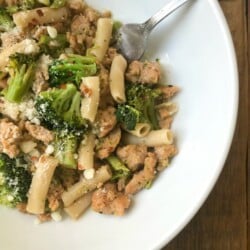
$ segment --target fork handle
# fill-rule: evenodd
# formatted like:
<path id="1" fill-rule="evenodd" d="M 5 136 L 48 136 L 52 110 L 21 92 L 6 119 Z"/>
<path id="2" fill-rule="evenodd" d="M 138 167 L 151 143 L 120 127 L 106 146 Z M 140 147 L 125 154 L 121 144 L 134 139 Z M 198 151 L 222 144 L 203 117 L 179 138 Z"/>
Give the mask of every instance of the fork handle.
<path id="1" fill-rule="evenodd" d="M 159 23 L 173 12 L 184 4 L 190 0 L 171 0 L 161 9 L 154 15 L 146 21 L 143 25 L 146 33 L 150 33 L 151 30 Z"/>

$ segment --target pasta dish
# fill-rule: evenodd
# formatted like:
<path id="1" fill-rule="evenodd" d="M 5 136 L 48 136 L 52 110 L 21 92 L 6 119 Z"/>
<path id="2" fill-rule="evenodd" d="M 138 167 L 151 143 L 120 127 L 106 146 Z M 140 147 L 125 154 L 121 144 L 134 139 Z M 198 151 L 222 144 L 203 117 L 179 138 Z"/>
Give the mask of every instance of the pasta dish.
<path id="1" fill-rule="evenodd" d="M 115 48 L 116 32 L 121 24 L 113 20 L 110 11 L 100 12 L 92 8 L 81 0 L 6 0 L 1 2 L 0 13 L 0 36 L 1 40 L 0 59 L 0 204 L 17 209 L 24 213 L 36 215 L 40 223 L 52 219 L 59 221 L 63 212 L 73 219 L 78 219 L 89 206 L 93 211 L 103 214 L 123 215 L 130 206 L 135 194 L 141 190 L 150 188 L 158 175 L 168 166 L 171 159 L 177 152 L 171 127 L 174 115 L 177 111 L 177 106 L 171 99 L 178 91 L 178 87 L 164 84 L 161 74 L 160 60 L 128 61 Z"/>

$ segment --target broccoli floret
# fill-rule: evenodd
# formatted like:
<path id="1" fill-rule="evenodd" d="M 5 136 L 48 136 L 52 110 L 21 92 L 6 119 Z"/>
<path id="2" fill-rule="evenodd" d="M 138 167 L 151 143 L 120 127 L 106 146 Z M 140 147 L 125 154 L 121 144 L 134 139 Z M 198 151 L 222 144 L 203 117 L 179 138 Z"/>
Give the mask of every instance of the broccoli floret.
<path id="1" fill-rule="evenodd" d="M 17 103 L 21 102 L 23 97 L 26 95 L 30 88 L 34 77 L 36 66 L 36 62 L 38 58 L 38 55 L 34 54 L 29 54 L 29 55 L 18 53 L 15 54 L 10 56 L 9 59 L 8 72 L 9 70 L 10 77 L 8 81 L 8 86 L 4 93 L 7 100 L 11 102 L 15 102 Z"/>
<path id="2" fill-rule="evenodd" d="M 110 166 L 111 166 L 112 174 L 113 172 L 111 180 L 114 181 L 115 181 L 121 178 L 127 178 L 129 177 L 131 173 L 130 171 L 119 158 L 113 155 L 110 156 L 106 158 L 106 159 Z"/>
<path id="3" fill-rule="evenodd" d="M 72 133 L 70 133 L 63 131 L 61 131 L 56 133 L 54 144 L 54 154 L 55 156 L 59 161 L 62 166 L 69 168 L 76 169 L 77 165 L 77 161 L 75 157 L 77 150 L 77 149 L 79 142 L 79 137 Z"/>
<path id="4" fill-rule="evenodd" d="M 58 57 L 69 44 L 68 42 L 65 34 L 58 34 L 55 38 L 51 38 L 49 35 L 42 35 L 39 40 L 38 44 L 40 47 L 41 51 L 45 54 L 51 55 L 51 56 L 55 58 Z"/>
<path id="5" fill-rule="evenodd" d="M 96 74 L 97 70 L 97 69 L 94 57 L 76 55 L 74 54 L 70 54 L 64 59 L 60 59 L 54 60 L 52 64 L 49 67 L 49 82 L 50 86 L 56 86 L 67 83 L 72 83 L 77 85 L 78 87 L 81 82 L 82 78 L 83 77 L 90 76 Z"/>
<path id="6" fill-rule="evenodd" d="M 50 5 L 51 8 L 60 8 L 64 6 L 65 6 L 66 2 L 66 0 L 55 0 L 51 2 Z"/>
<path id="7" fill-rule="evenodd" d="M 0 204 L 5 205 L 11 207 L 15 207 L 18 203 L 27 202 L 27 194 L 31 183 L 32 177 L 28 169 L 28 165 L 26 161 L 21 157 L 12 159 L 2 152 L 0 155 Z"/>
<path id="8" fill-rule="evenodd" d="M 80 93 L 73 84 L 67 84 L 64 89 L 55 88 L 42 92 L 38 96 L 35 101 L 35 108 L 38 114 L 39 119 L 44 126 L 54 131 L 56 135 L 54 145 L 55 151 L 55 155 L 59 160 L 62 165 L 69 168 L 76 168 L 76 161 L 75 156 L 79 142 L 83 134 L 87 131 L 88 125 L 87 121 L 83 119 L 80 112 L 81 98 Z"/>
<path id="9" fill-rule="evenodd" d="M 1 7 L 0 8 L 0 31 L 8 31 L 14 27 L 14 23 L 11 17 L 5 8 Z"/>
<path id="10" fill-rule="evenodd" d="M 121 123 L 124 127 L 124 128 L 128 130 L 132 130 L 135 129 L 136 124 L 140 121 L 142 116 L 141 112 L 131 106 L 127 105 L 119 104 L 117 108 L 116 113 L 117 121 Z"/>
<path id="11" fill-rule="evenodd" d="M 13 14 L 19 11 L 21 11 L 30 10 L 35 8 L 47 6 L 53 8 L 59 8 L 65 6 L 66 2 L 66 0 L 56 0 L 52 1 L 48 0 L 20 0 L 22 1 L 18 1 L 18 3 L 14 5 L 8 6 L 7 9 L 8 13 Z"/>
<path id="12" fill-rule="evenodd" d="M 125 110 L 128 117 L 124 117 L 121 112 L 116 112 L 117 119 L 129 130 L 133 129 L 135 125 L 135 121 L 138 122 L 146 122 L 150 124 L 153 129 L 159 129 L 158 121 L 155 110 L 155 103 L 156 99 L 160 96 L 161 92 L 157 89 L 145 85 L 139 84 L 127 84 L 126 89 L 126 96 L 127 100 L 125 104 L 121 104 L 121 106 L 118 106 L 118 110 L 124 111 Z M 126 125 L 131 125 L 129 127 Z M 137 110 L 137 112 L 134 111 Z"/>
<path id="13" fill-rule="evenodd" d="M 35 101 L 35 108 L 38 114 L 38 116 L 43 125 L 49 129 L 60 131 L 64 130 L 74 134 L 78 136 L 82 135 L 86 130 L 88 125 L 85 119 L 83 119 L 80 112 L 80 108 L 81 100 L 79 92 L 73 84 L 68 84 L 64 86 L 66 87 L 60 89 L 56 88 L 50 89 L 39 94 Z"/>

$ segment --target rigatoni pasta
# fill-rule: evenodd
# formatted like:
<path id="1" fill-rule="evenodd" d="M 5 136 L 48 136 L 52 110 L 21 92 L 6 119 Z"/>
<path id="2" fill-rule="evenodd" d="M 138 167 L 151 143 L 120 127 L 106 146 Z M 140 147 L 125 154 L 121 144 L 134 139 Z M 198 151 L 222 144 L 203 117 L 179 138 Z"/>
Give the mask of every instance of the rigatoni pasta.
<path id="1" fill-rule="evenodd" d="M 81 106 L 81 113 L 82 117 L 87 119 L 91 122 L 93 123 L 95 119 L 99 103 L 100 95 L 100 84 L 99 77 L 95 76 L 91 77 L 86 77 L 82 79 L 82 82 L 80 87 L 82 92 L 85 97 L 85 98 L 82 99 Z"/>
<path id="2" fill-rule="evenodd" d="M 64 208 L 64 210 L 70 217 L 74 219 L 78 219 L 82 214 L 91 204 L 92 192 L 90 192 L 84 195 L 69 206 Z"/>
<path id="3" fill-rule="evenodd" d="M 66 7 L 64 7 L 57 9 L 46 7 L 42 7 L 44 8 L 39 8 L 31 10 L 23 11 L 18 12 L 13 14 L 13 18 L 14 22 L 19 28 L 23 29 L 27 27 L 27 26 L 36 25 L 41 25 L 51 23 L 57 23 L 61 21 L 65 21 L 68 17 L 68 11 Z"/>
<path id="4" fill-rule="evenodd" d="M 78 168 L 79 170 L 83 170 L 87 169 L 94 168 L 94 155 L 95 139 L 95 135 L 90 133 L 91 134 L 86 135 L 86 139 L 85 137 L 80 144 L 78 151 L 78 156 L 79 154 L 78 161 Z"/>
<path id="5" fill-rule="evenodd" d="M 150 147 L 153 147 L 163 145 L 169 145 L 173 143 L 173 139 L 174 140 L 172 131 L 168 129 L 161 129 L 159 130 L 153 130 L 143 137 L 138 137 L 133 135 L 127 134 L 124 137 L 124 142 L 127 144 L 144 144 Z"/>
<path id="6" fill-rule="evenodd" d="M 97 22 L 97 31 L 96 31 L 94 47 L 90 49 L 89 53 L 95 56 L 100 62 L 103 59 L 106 52 L 108 48 L 112 33 L 113 22 L 111 18 L 99 18 Z"/>
<path id="7" fill-rule="evenodd" d="M 112 96 L 117 103 L 123 103 L 126 101 L 125 90 L 125 83 L 124 76 L 127 65 L 127 63 L 125 59 L 122 55 L 116 55 L 113 60 L 112 63 L 110 71 L 109 82 L 110 80 L 110 91 Z"/>
<path id="8" fill-rule="evenodd" d="M 96 172 L 94 178 L 88 180 L 84 178 L 69 188 L 70 189 L 62 194 L 62 199 L 64 203 L 65 207 L 67 207 L 72 204 L 72 203 L 83 195 L 97 188 L 97 186 L 102 184 L 108 181 L 112 176 L 111 171 L 108 165 L 107 165 L 100 167 Z"/>
<path id="9" fill-rule="evenodd" d="M 35 173 L 33 177 L 28 196 L 27 210 L 29 213 L 36 214 L 43 214 L 45 210 L 45 206 L 46 198 L 48 192 L 49 186 L 53 176 L 55 169 L 56 168 L 58 164 L 58 160 L 55 158 L 50 156 L 44 155 L 42 155 L 39 159 L 38 163 L 37 164 Z"/>

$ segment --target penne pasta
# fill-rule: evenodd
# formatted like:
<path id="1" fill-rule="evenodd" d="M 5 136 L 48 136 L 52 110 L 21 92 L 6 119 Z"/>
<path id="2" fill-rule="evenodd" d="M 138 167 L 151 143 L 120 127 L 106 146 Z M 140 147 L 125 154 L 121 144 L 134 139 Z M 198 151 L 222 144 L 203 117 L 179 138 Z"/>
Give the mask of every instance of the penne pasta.
<path id="1" fill-rule="evenodd" d="M 13 14 L 13 20 L 17 27 L 21 29 L 23 29 L 29 26 L 30 25 L 40 25 L 44 24 L 61 22 L 66 20 L 69 14 L 67 9 L 66 7 L 58 8 L 58 9 L 46 7 L 41 7 L 43 8 L 39 8 L 25 11 L 21 11 Z"/>
<path id="2" fill-rule="evenodd" d="M 108 165 L 104 165 L 97 170 L 94 177 L 93 178 L 88 180 L 84 178 L 72 186 L 66 191 L 62 194 L 62 199 L 65 207 L 67 207 L 72 204 L 72 203 L 83 195 L 95 189 L 101 184 L 111 179 L 112 175 L 112 174 Z"/>
<path id="3" fill-rule="evenodd" d="M 58 164 L 58 160 L 56 158 L 46 155 L 42 155 L 39 159 L 36 171 L 32 179 L 32 181 L 28 196 L 27 210 L 29 213 L 36 214 L 40 214 L 44 213 L 45 209 L 45 204 L 46 198 L 51 181 L 53 175 L 56 168 Z"/>
<path id="4" fill-rule="evenodd" d="M 81 143 L 79 147 L 78 154 L 78 169 L 81 170 L 92 168 L 94 167 L 94 155 L 95 139 L 95 135 L 90 133 L 86 137 Z"/>
<path id="5" fill-rule="evenodd" d="M 95 42 L 94 47 L 90 49 L 89 53 L 93 55 L 100 61 L 102 61 L 106 52 L 108 48 L 112 33 L 113 23 L 112 19 L 110 18 L 99 18 L 97 22 L 97 29 L 95 37 Z"/>
<path id="6" fill-rule="evenodd" d="M 134 130 L 127 130 L 127 132 L 137 137 L 145 137 L 150 131 L 151 130 L 151 126 L 147 123 L 137 123 Z"/>
<path id="7" fill-rule="evenodd" d="M 92 124 L 95 120 L 99 103 L 100 95 L 100 84 L 99 77 L 95 76 L 91 77 L 86 77 L 82 79 L 82 82 L 80 87 L 81 91 L 84 95 L 84 97 L 81 102 L 81 114 L 83 118 L 88 119 Z"/>
<path id="8" fill-rule="evenodd" d="M 73 219 L 78 219 L 90 205 L 91 204 L 92 194 L 94 193 L 90 192 L 84 195 L 69 206 L 64 208 L 64 211 Z"/>
<path id="9" fill-rule="evenodd" d="M 129 134 L 127 134 L 123 137 L 123 141 L 127 144 L 145 144 L 146 146 L 153 147 L 163 145 L 173 144 L 173 134 L 171 130 L 167 129 L 161 129 L 159 130 L 153 130 L 150 132 L 144 137 L 137 137 L 133 135 Z"/>
<path id="10" fill-rule="evenodd" d="M 126 100 L 125 91 L 125 87 L 124 76 L 127 65 L 127 61 L 125 59 L 122 55 L 116 55 L 113 60 L 112 63 L 110 71 L 110 91 L 113 98 L 117 103 L 124 103 Z"/>
<path id="11" fill-rule="evenodd" d="M 27 54 L 36 53 L 40 51 L 38 44 L 32 39 L 24 39 L 22 41 L 2 50 L 0 54 L 0 68 L 3 72 L 4 71 L 4 67 L 8 64 L 9 60 L 9 56 L 16 53 L 22 53 Z"/>

